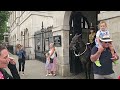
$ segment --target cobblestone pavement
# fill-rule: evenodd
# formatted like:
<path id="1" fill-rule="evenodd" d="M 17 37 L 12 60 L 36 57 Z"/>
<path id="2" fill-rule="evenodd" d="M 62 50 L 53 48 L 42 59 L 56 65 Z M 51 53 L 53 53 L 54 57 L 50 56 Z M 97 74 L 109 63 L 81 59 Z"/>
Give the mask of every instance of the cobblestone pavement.
<path id="1" fill-rule="evenodd" d="M 46 75 L 45 68 L 45 63 L 42 62 L 38 60 L 26 60 L 25 69 L 25 75 L 24 76 L 20 75 L 21 79 L 85 79 L 85 78 L 84 74 L 74 75 L 73 75 L 69 77 L 63 77 L 59 75 L 53 76 L 47 76 L 46 78 L 45 73 Z M 120 59 L 119 62 L 118 60 L 119 64 L 115 65 L 113 65 L 114 70 L 116 75 L 116 79 L 120 74 L 120 69 L 119 71 L 120 66 Z M 18 60 L 17 62 L 18 58 L 16 55 L 14 55 L 10 54 L 11 57 L 15 58 L 17 68 L 18 70 Z M 9 69 L 7 67 L 6 70 L 10 73 Z M 120 54 L 119 55 L 120 57 Z"/>

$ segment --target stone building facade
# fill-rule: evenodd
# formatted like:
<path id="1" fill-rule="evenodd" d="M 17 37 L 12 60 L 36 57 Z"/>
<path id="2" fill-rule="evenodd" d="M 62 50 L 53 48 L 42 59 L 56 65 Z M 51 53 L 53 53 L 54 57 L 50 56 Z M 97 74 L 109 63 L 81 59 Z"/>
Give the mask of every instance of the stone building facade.
<path id="1" fill-rule="evenodd" d="M 120 11 L 100 11 L 100 13 L 98 15 L 98 21 L 103 20 L 105 20 L 108 26 L 108 30 L 110 31 L 111 37 L 112 38 L 114 47 L 118 54 L 119 56 L 120 54 L 120 30 L 119 32 L 120 26 Z M 115 66 L 113 66 L 114 71 L 115 71 L 116 77 L 117 79 L 120 74 L 119 68 L 120 66 L 120 60 L 118 60 L 119 64 Z"/>
<path id="2" fill-rule="evenodd" d="M 67 76 L 71 75 L 70 70 L 71 65 L 70 64 L 70 57 L 69 44 L 72 37 L 69 35 L 75 34 L 75 33 L 80 31 L 82 33 L 84 32 L 86 36 L 83 37 L 87 43 L 87 38 L 89 27 L 92 25 L 96 27 L 97 21 L 97 16 L 98 12 L 96 11 L 10 11 L 9 25 L 10 29 L 9 28 L 10 33 L 9 38 L 9 44 L 14 46 L 14 51 L 15 49 L 15 45 L 18 44 L 18 43 L 23 45 L 24 46 L 28 56 L 29 56 L 29 59 L 35 59 L 35 46 L 34 35 L 36 31 L 40 31 L 42 28 L 42 27 L 46 28 L 50 26 L 53 26 L 52 29 L 53 36 L 61 36 L 61 45 L 60 47 L 56 47 L 56 49 L 58 56 L 58 73 L 63 76 Z M 105 18 L 100 17 L 100 14 L 99 16 L 99 20 L 103 19 Z M 71 29 L 75 29 L 76 31 L 73 30 L 73 32 Z M 72 33 L 70 33 L 70 29 L 71 30 Z M 78 67 L 74 68 L 77 69 L 77 68 Z"/>
<path id="3" fill-rule="evenodd" d="M 35 59 L 35 55 L 34 48 L 35 50 L 34 39 L 34 33 L 39 30 L 41 29 L 42 21 L 44 22 L 44 27 L 47 27 L 53 25 L 53 17 L 48 13 L 46 13 L 46 11 L 37 12 L 35 11 L 12 11 L 10 12 L 11 14 L 9 20 L 10 33 L 9 44 L 13 45 L 14 47 L 14 51 L 15 49 L 15 45 L 19 43 L 20 44 L 24 46 L 25 46 L 27 54 L 28 56 L 29 54 L 29 59 Z"/>
<path id="4" fill-rule="evenodd" d="M 100 11 L 100 13 L 98 15 L 98 21 L 103 20 L 105 20 L 108 26 L 108 30 L 110 31 L 111 37 L 113 39 L 113 43 L 115 48 L 119 53 L 120 49 L 120 39 L 119 41 L 120 35 L 120 31 L 119 33 L 120 25 L 120 11 Z"/>

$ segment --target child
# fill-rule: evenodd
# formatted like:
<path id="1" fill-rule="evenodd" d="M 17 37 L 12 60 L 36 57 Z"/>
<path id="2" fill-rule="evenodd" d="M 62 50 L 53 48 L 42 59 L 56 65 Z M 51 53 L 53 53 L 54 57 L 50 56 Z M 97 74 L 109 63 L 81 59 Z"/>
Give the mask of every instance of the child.
<path id="1" fill-rule="evenodd" d="M 107 29 L 107 23 L 105 21 L 101 21 L 99 24 L 100 31 L 99 29 L 96 34 L 95 44 L 96 42 L 96 47 L 99 47 L 97 48 L 102 47 L 100 42 L 100 38 L 103 38 L 105 36 L 110 36 L 109 31 Z M 112 42 L 109 46 L 112 56 L 113 59 L 115 55 L 114 54 L 114 49 L 112 44 Z M 95 61 L 95 63 L 99 68 L 101 65 L 99 61 L 99 57 L 98 60 Z M 118 62 L 114 61 L 115 64 Z"/>
<path id="2" fill-rule="evenodd" d="M 50 60 L 49 55 L 49 53 L 46 53 L 46 62 L 45 67 L 47 71 L 47 72 L 46 76 L 51 75 L 52 75 L 50 70 L 51 70 Z"/>

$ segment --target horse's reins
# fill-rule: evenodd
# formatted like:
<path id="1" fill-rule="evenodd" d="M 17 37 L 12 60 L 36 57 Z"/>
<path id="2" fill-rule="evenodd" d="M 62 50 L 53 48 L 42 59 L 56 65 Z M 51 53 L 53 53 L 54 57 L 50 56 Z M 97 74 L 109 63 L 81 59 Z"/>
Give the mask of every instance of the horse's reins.
<path id="1" fill-rule="evenodd" d="M 76 56 L 80 56 L 84 54 L 86 52 L 87 48 L 87 44 L 86 43 L 86 47 L 84 51 L 80 54 L 76 54 L 74 50 L 75 57 Z"/>

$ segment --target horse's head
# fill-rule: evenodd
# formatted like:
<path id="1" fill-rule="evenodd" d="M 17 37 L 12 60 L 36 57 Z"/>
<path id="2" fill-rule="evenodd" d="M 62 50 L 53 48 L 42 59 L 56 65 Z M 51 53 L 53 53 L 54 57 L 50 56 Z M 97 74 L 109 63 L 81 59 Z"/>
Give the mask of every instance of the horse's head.
<path id="1" fill-rule="evenodd" d="M 70 44 L 70 50 L 73 50 L 75 55 L 76 56 L 80 56 L 84 54 L 87 50 L 88 48 L 88 44 L 85 44 L 82 39 L 81 37 L 81 33 L 80 35 L 76 34 L 72 39 L 72 40 Z"/>
<path id="2" fill-rule="evenodd" d="M 87 79 L 88 77 L 87 73 L 88 75 L 89 73 L 89 79 L 90 77 L 91 64 L 90 55 L 91 51 L 90 50 L 88 47 L 88 44 L 85 44 L 82 39 L 81 37 L 81 33 L 80 35 L 76 34 L 72 39 L 71 43 L 70 44 L 70 50 L 74 50 L 73 51 L 74 54 L 77 58 L 78 56 L 82 64 L 83 69 L 85 70 L 86 76 Z"/>
<path id="3" fill-rule="evenodd" d="M 76 44 L 78 47 L 77 43 L 78 45 L 82 40 L 80 36 L 82 35 L 80 34 L 76 34 L 72 39 L 71 43 L 70 44 L 70 50 L 76 50 L 77 49 Z"/>

